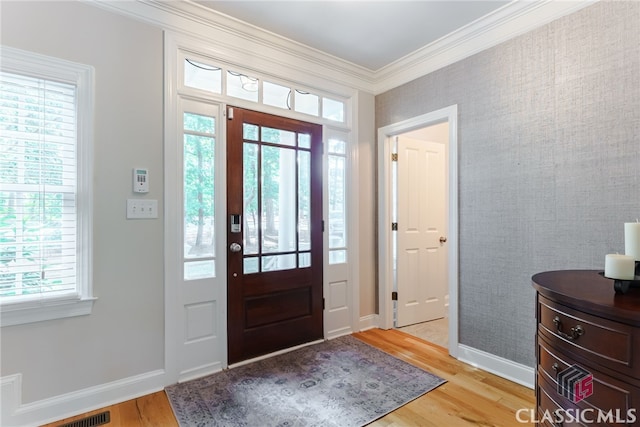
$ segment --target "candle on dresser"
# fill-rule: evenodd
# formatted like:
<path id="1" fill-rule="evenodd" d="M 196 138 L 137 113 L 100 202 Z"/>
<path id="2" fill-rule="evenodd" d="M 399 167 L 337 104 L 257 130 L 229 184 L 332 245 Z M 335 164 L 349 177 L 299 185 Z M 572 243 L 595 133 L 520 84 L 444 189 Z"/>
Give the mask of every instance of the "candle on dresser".
<path id="1" fill-rule="evenodd" d="M 640 261 L 640 222 L 633 223 L 624 223 L 625 249 L 625 255 L 632 256 L 635 260 Z"/>
<path id="2" fill-rule="evenodd" d="M 605 258 L 605 270 L 604 275 L 608 278 L 623 280 L 633 280 L 635 272 L 635 261 L 632 256 L 616 254 L 607 254 Z"/>

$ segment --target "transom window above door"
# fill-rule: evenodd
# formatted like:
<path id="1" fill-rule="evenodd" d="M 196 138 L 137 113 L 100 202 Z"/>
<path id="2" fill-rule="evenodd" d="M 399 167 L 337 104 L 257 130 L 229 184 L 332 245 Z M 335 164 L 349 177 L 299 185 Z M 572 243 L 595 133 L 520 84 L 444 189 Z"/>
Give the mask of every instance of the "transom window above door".
<path id="1" fill-rule="evenodd" d="M 347 120 L 346 115 L 346 100 L 330 95 L 285 83 L 280 82 L 272 78 L 259 76 L 254 73 L 242 71 L 237 69 L 216 64 L 205 59 L 185 56 L 183 60 L 182 69 L 183 78 L 181 83 L 186 87 L 195 89 L 210 93 L 229 96 L 247 101 L 288 110 L 323 119 L 329 122 L 346 124 Z"/>

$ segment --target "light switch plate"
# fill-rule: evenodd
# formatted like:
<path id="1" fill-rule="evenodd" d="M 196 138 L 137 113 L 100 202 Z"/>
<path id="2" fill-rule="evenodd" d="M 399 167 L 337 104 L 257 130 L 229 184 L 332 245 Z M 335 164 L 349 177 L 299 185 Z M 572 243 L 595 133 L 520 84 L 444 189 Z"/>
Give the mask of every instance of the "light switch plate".
<path id="1" fill-rule="evenodd" d="M 158 218 L 158 204 L 157 200 L 145 199 L 127 199 L 127 219 L 151 219 Z"/>

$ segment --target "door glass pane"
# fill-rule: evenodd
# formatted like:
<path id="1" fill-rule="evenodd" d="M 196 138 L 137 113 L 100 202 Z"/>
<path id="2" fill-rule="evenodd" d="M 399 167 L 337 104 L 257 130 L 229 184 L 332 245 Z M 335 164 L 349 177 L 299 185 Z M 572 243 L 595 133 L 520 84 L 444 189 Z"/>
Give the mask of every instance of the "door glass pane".
<path id="1" fill-rule="evenodd" d="M 346 263 L 346 250 L 331 250 L 329 253 L 329 264 L 335 264 Z"/>
<path id="2" fill-rule="evenodd" d="M 319 96 L 303 91 L 295 90 L 295 111 L 301 112 L 315 116 L 319 116 Z"/>
<path id="3" fill-rule="evenodd" d="M 261 138 L 262 142 L 266 142 L 271 143 L 289 146 L 296 146 L 296 134 L 293 132 L 265 127 L 262 127 L 262 133 Z"/>
<path id="4" fill-rule="evenodd" d="M 257 257 L 253 257 L 249 258 L 245 258 L 244 261 L 244 268 L 243 273 L 246 274 L 258 273 L 259 271 L 259 258 Z"/>
<path id="5" fill-rule="evenodd" d="M 310 252 L 306 252 L 304 253 L 300 253 L 299 256 L 299 268 L 310 267 L 311 265 L 311 256 Z"/>
<path id="6" fill-rule="evenodd" d="M 184 139 L 184 162 L 183 166 L 184 184 L 184 258 L 192 258 L 215 257 L 214 212 L 214 138 L 197 135 L 190 135 L 185 132 Z"/>
<path id="7" fill-rule="evenodd" d="M 262 270 L 263 272 L 283 270 L 292 269 L 296 268 L 296 254 L 285 254 L 287 255 L 266 256 L 262 258 Z"/>
<path id="8" fill-rule="evenodd" d="M 244 229 L 243 237 L 244 241 L 244 254 L 257 254 L 259 249 L 258 244 L 259 241 L 258 228 L 258 144 L 250 143 L 245 142 L 243 152 L 243 183 L 244 205 L 243 221 Z"/>
<path id="9" fill-rule="evenodd" d="M 184 121 L 183 128 L 184 126 L 184 130 L 189 131 L 206 134 L 213 135 L 215 134 L 215 118 L 191 113 L 184 113 L 183 117 Z"/>
<path id="10" fill-rule="evenodd" d="M 311 246 L 310 219 L 311 217 L 310 198 L 310 152 L 304 151 L 299 151 L 298 154 L 298 205 L 298 243 L 300 251 L 310 250 Z"/>
<path id="11" fill-rule="evenodd" d="M 308 134 L 298 134 L 298 145 L 300 148 L 304 148 L 309 149 L 311 146 L 311 136 Z"/>
<path id="12" fill-rule="evenodd" d="M 290 109 L 290 100 L 291 88 L 283 86 L 265 81 L 263 83 L 263 104 L 268 105 L 274 106 L 285 109 Z"/>
<path id="13" fill-rule="evenodd" d="M 346 221 L 345 200 L 345 158 L 340 156 L 336 156 L 328 155 L 328 161 L 329 165 L 328 169 L 329 173 L 328 191 L 329 199 L 329 248 L 339 248 L 346 247 L 346 232 L 345 225 Z"/>
<path id="14" fill-rule="evenodd" d="M 189 59 L 185 59 L 184 66 L 184 85 L 187 86 L 215 93 L 221 93 L 222 70 L 220 68 L 199 62 Z"/>
<path id="15" fill-rule="evenodd" d="M 346 142 L 341 140 L 332 138 L 328 140 L 328 152 L 331 154 L 346 154 Z"/>
<path id="16" fill-rule="evenodd" d="M 184 262 L 184 280 L 191 280 L 215 277 L 215 260 L 207 260 L 203 261 Z"/>
<path id="17" fill-rule="evenodd" d="M 258 141 L 258 134 L 259 126 L 245 123 L 243 125 L 243 139 L 248 140 Z"/>
<path id="18" fill-rule="evenodd" d="M 255 102 L 258 102 L 259 79 L 237 72 L 229 71 L 227 73 L 227 95 Z"/>
<path id="19" fill-rule="evenodd" d="M 261 182 L 262 204 L 262 253 L 295 251 L 296 247 L 296 220 L 297 216 L 296 209 L 296 151 L 292 149 L 262 146 L 262 171 Z"/>

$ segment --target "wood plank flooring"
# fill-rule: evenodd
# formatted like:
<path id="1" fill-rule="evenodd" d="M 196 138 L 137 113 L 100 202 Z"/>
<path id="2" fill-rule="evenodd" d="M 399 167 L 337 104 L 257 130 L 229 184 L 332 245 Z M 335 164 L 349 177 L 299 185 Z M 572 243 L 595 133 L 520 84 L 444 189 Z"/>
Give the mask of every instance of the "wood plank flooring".
<path id="1" fill-rule="evenodd" d="M 522 425 L 517 422 L 515 415 L 517 410 L 523 408 L 530 409 L 535 407 L 535 396 L 532 390 L 455 360 L 448 355 L 446 349 L 397 330 L 384 330 L 375 329 L 354 334 L 355 337 L 395 356 L 446 379 L 447 383 L 370 424 L 371 427 L 441 427 L 492 426 L 501 427 Z M 48 424 L 44 427 L 56 427 L 106 410 L 110 410 L 111 422 L 107 426 L 138 427 L 171 427 L 178 426 L 165 393 L 162 391 L 75 417 Z"/>

